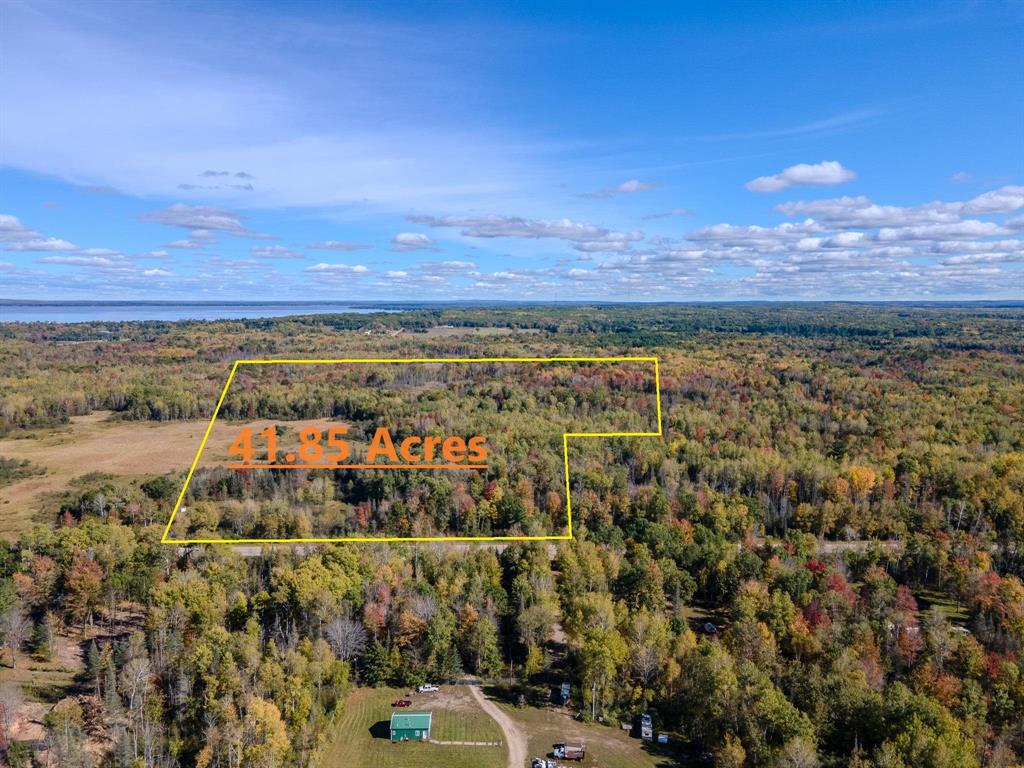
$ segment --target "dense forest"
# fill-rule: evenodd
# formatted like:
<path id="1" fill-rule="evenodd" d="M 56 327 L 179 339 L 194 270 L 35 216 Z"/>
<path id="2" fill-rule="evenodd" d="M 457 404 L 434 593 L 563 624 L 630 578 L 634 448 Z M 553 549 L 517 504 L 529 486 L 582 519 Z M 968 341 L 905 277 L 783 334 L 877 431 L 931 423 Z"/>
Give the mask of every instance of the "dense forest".
<path id="1" fill-rule="evenodd" d="M 658 432 L 654 362 L 629 360 L 620 362 L 421 364 L 372 364 L 243 366 L 233 379 L 217 417 L 223 422 L 244 424 L 249 419 L 331 419 L 328 424 L 343 425 L 346 461 L 364 461 L 382 428 L 393 446 L 407 439 L 417 441 L 412 457 L 423 460 L 423 440 L 434 439 L 439 457 L 444 440 L 480 439 L 486 471 L 432 470 L 223 469 L 223 463 L 201 462 L 170 532 L 177 538 L 263 538 L 364 535 L 416 536 L 563 535 L 568 531 L 564 476 L 563 432 Z M 290 454 L 299 463 L 324 462 L 327 454 L 341 455 L 325 443 L 330 427 L 305 427 L 301 421 L 289 427 L 278 421 L 274 438 L 276 459 Z M 576 467 L 601 467 L 605 456 L 574 440 L 572 452 Z M 250 431 L 244 440 L 255 464 L 266 463 L 267 439 Z M 631 484 L 648 481 L 660 455 L 645 466 L 635 464 L 629 478 Z"/>
<path id="2" fill-rule="evenodd" d="M 7 763 L 128 768 L 312 766 L 353 686 L 402 685 L 472 674 L 500 682 L 521 704 L 541 705 L 553 681 L 571 679 L 581 718 L 612 722 L 643 712 L 717 766 L 902 768 L 1011 767 L 1024 761 L 1024 315 L 1020 308 L 880 305 L 667 305 L 440 309 L 251 321 L 0 325 L 0 435 L 28 440 L 96 411 L 122 423 L 209 419 L 233 360 L 260 358 L 654 355 L 660 360 L 664 436 L 592 440 L 572 452 L 573 541 L 502 544 L 340 544 L 262 549 L 159 543 L 187 468 L 138 480 L 96 473 L 79 478 L 16 540 L 0 543 L 0 636 L 4 666 L 54 659 L 62 637 L 87 643 L 86 666 L 46 714 L 43 743 L 8 742 Z M 334 418 L 351 422 L 361 437 L 380 422 L 404 433 L 493 433 L 496 461 L 473 475 L 395 473 L 385 481 L 337 470 L 265 471 L 252 479 L 220 468 L 199 471 L 179 533 L 242 536 L 459 531 L 473 534 L 555 532 L 565 505 L 560 436 L 569 424 L 651 430 L 654 385 L 644 368 L 536 366 L 414 381 L 377 369 L 325 377 L 282 367 L 241 385 L 225 402 L 225 420 Z M 0 458 L 0 492 L 37 470 L 12 454 Z M 33 692 L 0 686 L 7 717 Z"/>

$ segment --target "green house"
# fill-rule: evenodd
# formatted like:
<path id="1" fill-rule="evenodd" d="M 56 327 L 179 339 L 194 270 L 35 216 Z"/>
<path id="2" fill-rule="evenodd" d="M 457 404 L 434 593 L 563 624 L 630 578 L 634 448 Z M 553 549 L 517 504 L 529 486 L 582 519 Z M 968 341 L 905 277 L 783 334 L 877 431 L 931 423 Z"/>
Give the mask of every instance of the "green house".
<path id="1" fill-rule="evenodd" d="M 413 712 L 403 713 L 395 712 L 391 714 L 390 729 L 390 738 L 392 742 L 403 741 L 428 741 L 431 737 L 432 712 Z"/>

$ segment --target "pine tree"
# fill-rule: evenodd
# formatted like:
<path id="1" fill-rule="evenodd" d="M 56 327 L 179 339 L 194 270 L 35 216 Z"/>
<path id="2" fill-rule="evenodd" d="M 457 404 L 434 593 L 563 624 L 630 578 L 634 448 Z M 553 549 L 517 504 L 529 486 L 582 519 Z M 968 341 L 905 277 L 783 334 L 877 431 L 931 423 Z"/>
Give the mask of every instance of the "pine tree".
<path id="1" fill-rule="evenodd" d="M 112 660 L 108 660 L 105 665 L 105 682 L 103 688 L 104 705 L 108 715 L 113 716 L 121 712 L 121 702 L 117 690 L 115 665 Z"/>
<path id="2" fill-rule="evenodd" d="M 382 687 L 389 681 L 393 673 L 389 651 L 378 641 L 374 641 L 369 647 L 363 658 L 363 678 L 367 684 L 376 687 Z"/>
<path id="3" fill-rule="evenodd" d="M 103 657 L 94 638 L 90 643 L 87 653 L 86 665 L 87 671 L 94 682 L 95 695 L 98 700 L 101 696 L 101 681 L 103 676 L 104 668 Z"/>

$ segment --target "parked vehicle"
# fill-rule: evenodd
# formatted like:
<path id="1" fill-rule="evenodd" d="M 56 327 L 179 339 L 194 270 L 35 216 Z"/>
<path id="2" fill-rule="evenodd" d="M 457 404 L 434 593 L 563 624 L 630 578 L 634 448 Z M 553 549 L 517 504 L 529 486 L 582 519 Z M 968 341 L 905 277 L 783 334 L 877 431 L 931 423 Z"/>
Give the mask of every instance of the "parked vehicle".
<path id="1" fill-rule="evenodd" d="M 410 707 L 412 704 L 411 700 L 405 699 L 400 699 L 395 701 L 392 705 L 393 707 L 404 708 Z"/>
<path id="2" fill-rule="evenodd" d="M 531 768 L 567 768 L 564 766 L 559 764 L 552 760 L 548 760 L 544 758 L 534 757 L 531 763 Z"/>
<path id="3" fill-rule="evenodd" d="M 653 723 L 651 715 L 649 713 L 645 713 L 640 716 L 641 734 L 641 738 L 645 741 L 653 741 Z"/>
<path id="4" fill-rule="evenodd" d="M 583 741 L 579 739 L 569 739 L 564 742 L 555 745 L 553 754 L 555 758 L 573 760 L 583 760 L 585 757 L 585 746 Z"/>
<path id="5" fill-rule="evenodd" d="M 424 693 L 439 692 L 439 686 L 432 684 L 423 684 L 418 687 L 417 690 L 420 693 Z"/>

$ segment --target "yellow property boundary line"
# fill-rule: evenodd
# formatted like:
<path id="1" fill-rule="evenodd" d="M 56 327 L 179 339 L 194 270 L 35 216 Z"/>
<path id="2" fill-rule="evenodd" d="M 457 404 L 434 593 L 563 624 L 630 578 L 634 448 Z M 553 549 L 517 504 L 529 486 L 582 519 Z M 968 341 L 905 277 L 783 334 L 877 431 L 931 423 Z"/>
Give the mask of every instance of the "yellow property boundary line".
<path id="1" fill-rule="evenodd" d="M 652 356 L 568 357 L 491 357 L 469 358 L 416 358 L 280 359 L 235 360 L 221 393 L 202 440 L 161 538 L 161 543 L 181 545 L 194 544 L 223 544 L 232 545 L 247 544 L 401 542 L 543 541 L 569 540 L 573 538 L 568 441 L 573 438 L 663 437 L 659 358 Z M 321 364 L 393 364 L 416 363 L 458 364 L 481 363 L 519 363 L 524 362 L 548 363 L 567 362 L 650 362 L 654 365 L 657 417 L 657 432 L 600 432 L 596 433 L 570 432 L 563 433 L 563 448 L 567 510 L 567 533 L 563 535 L 517 536 L 448 536 L 426 537 L 326 537 L 280 538 L 204 539 L 182 539 L 168 538 L 171 528 L 230 386 L 240 365 L 264 365 L 283 364 L 298 365 Z"/>

